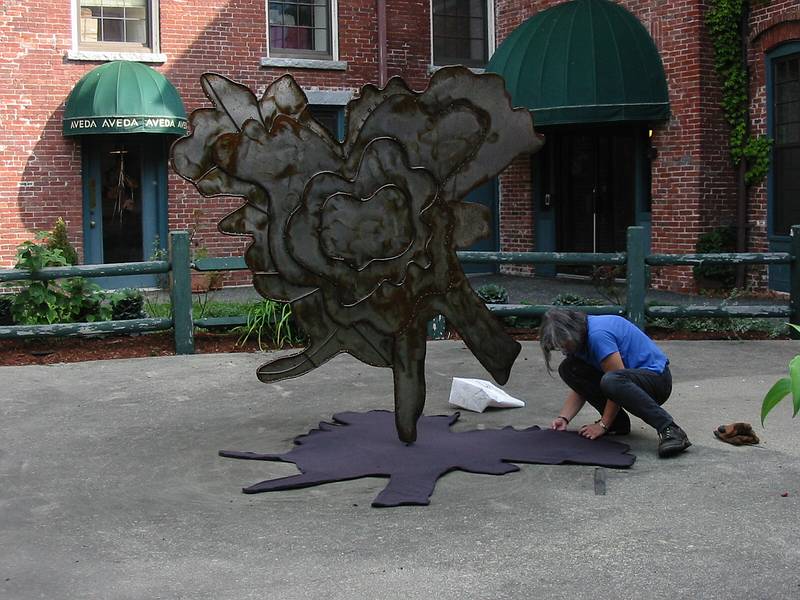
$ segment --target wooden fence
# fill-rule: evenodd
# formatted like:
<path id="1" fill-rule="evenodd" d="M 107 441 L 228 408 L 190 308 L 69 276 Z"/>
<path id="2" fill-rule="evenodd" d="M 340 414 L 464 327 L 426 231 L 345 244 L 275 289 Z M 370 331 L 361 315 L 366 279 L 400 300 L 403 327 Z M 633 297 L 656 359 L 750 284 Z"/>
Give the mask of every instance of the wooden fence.
<path id="1" fill-rule="evenodd" d="M 644 255 L 644 228 L 636 226 L 628 228 L 626 252 L 612 253 L 498 252 L 458 252 L 459 259 L 465 263 L 587 265 L 626 265 L 626 305 L 569 307 L 591 314 L 623 315 L 640 327 L 644 327 L 645 317 L 712 317 L 783 318 L 794 324 L 800 323 L 800 226 L 792 226 L 790 253 L 659 254 Z M 67 277 L 99 277 L 150 274 L 168 274 L 172 310 L 170 318 L 157 318 L 65 324 L 0 326 L 0 339 L 40 337 L 83 336 L 112 333 L 137 333 L 173 329 L 176 354 L 190 354 L 194 352 L 194 327 L 234 326 L 246 324 L 247 316 L 193 319 L 192 310 L 191 272 L 247 270 L 243 258 L 212 258 L 190 261 L 189 234 L 184 231 L 170 232 L 168 260 L 131 263 L 44 268 L 38 271 L 0 270 L 0 283 L 27 280 L 50 280 Z M 704 265 L 708 264 L 787 264 L 790 270 L 790 287 L 789 302 L 784 305 L 731 306 L 721 303 L 705 306 L 645 306 L 646 267 L 678 265 Z M 540 316 L 553 307 L 549 305 L 492 304 L 488 307 L 499 316 Z"/>

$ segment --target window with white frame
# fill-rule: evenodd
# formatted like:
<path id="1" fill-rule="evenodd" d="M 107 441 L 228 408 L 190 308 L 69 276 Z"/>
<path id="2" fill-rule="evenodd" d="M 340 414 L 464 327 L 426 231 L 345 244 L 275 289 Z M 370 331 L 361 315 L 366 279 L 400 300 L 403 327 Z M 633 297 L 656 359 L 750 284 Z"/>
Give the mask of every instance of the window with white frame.
<path id="1" fill-rule="evenodd" d="M 77 45 L 79 50 L 91 51 L 134 52 L 157 52 L 158 0 L 75 0 L 77 4 Z"/>
<path id="2" fill-rule="evenodd" d="M 270 57 L 285 57 L 319 59 L 333 59 L 334 8 L 332 0 L 320 0 L 278 1 L 268 0 L 268 11 L 269 29 L 268 33 Z"/>
<path id="3" fill-rule="evenodd" d="M 486 66 L 493 43 L 493 13 L 491 0 L 431 0 L 433 64 L 439 66 L 457 64 L 480 68 Z"/>

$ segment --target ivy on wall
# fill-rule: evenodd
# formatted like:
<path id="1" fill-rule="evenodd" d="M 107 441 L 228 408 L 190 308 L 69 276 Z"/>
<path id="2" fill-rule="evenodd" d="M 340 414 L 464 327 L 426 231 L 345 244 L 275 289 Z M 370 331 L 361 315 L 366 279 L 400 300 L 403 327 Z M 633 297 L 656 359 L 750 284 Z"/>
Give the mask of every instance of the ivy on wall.
<path id="1" fill-rule="evenodd" d="M 722 105 L 724 116 L 730 127 L 730 152 L 734 166 L 738 167 L 743 159 L 746 165 L 745 184 L 751 186 L 760 183 L 767 174 L 769 167 L 769 154 L 772 140 L 765 136 L 756 136 L 748 135 L 747 119 L 748 115 L 748 81 L 745 63 L 743 59 L 743 41 L 740 26 L 749 0 L 711 0 L 705 23 L 710 31 L 714 52 L 714 66 L 722 82 Z"/>

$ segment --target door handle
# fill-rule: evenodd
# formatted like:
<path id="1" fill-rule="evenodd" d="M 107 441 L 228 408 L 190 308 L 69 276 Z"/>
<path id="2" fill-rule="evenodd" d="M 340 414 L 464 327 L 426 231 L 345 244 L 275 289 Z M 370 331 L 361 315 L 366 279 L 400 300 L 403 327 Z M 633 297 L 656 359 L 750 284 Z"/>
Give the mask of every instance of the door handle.
<path id="1" fill-rule="evenodd" d="M 94 220 L 90 220 L 89 225 L 92 229 L 96 227 L 96 221 Z"/>

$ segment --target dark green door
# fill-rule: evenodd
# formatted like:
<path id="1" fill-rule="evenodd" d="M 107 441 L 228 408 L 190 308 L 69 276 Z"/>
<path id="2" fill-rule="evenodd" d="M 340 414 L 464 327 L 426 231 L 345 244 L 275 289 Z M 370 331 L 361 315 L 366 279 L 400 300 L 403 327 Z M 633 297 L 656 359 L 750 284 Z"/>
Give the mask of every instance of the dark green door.
<path id="1" fill-rule="evenodd" d="M 163 248 L 167 233 L 167 204 L 166 189 L 167 143 L 165 136 L 155 135 L 122 135 L 106 138 L 88 137 L 83 140 L 84 234 L 86 263 L 91 264 L 125 263 L 149 260 L 159 248 Z M 98 285 L 108 288 L 135 287 L 155 287 L 156 275 L 135 276 L 102 278 L 97 280 Z"/>
<path id="2" fill-rule="evenodd" d="M 637 171 L 638 130 L 631 128 L 584 128 L 578 130 L 558 129 L 546 133 L 546 144 L 534 167 L 534 187 L 536 199 L 537 231 L 537 249 L 543 251 L 572 252 L 609 252 L 624 251 L 626 247 L 626 229 L 636 223 Z M 588 273 L 588 268 L 559 267 L 559 272 Z"/>

